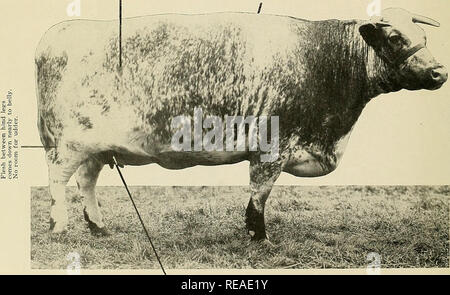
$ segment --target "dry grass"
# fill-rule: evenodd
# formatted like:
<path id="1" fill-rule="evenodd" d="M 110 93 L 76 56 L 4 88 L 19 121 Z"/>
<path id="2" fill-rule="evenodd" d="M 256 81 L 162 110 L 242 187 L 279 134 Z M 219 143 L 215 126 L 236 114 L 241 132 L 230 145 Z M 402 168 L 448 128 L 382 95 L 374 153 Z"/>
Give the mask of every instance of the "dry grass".
<path id="1" fill-rule="evenodd" d="M 450 186 L 430 187 L 416 186 L 412 187 L 394 186 L 296 187 L 280 186 L 274 188 L 266 208 L 267 228 L 275 247 L 249 243 L 244 224 L 245 207 L 250 194 L 247 187 L 131 187 L 132 193 L 166 268 L 196 268 L 200 269 L 219 268 L 237 269 L 244 268 L 362 268 L 367 266 L 367 253 L 374 252 L 381 254 L 383 268 L 449 267 L 449 208 Z M 112 235 L 104 238 L 95 238 L 91 236 L 83 219 L 81 201 L 73 187 L 68 188 L 68 199 L 70 222 L 68 233 L 53 237 L 48 231 L 50 197 L 46 187 L 37 187 L 32 189 L 31 259 L 33 268 L 56 269 L 67 267 L 66 255 L 70 252 L 79 252 L 81 259 L 82 267 L 88 269 L 134 269 L 159 267 L 123 187 L 98 187 L 97 191 L 106 223 Z"/>

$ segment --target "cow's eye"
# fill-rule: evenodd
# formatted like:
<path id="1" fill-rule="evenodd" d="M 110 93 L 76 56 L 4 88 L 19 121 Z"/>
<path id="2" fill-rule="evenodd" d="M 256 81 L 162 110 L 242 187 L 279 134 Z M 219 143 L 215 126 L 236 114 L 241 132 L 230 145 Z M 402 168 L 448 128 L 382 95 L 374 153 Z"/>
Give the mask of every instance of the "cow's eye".
<path id="1" fill-rule="evenodd" d="M 389 37 L 389 41 L 391 44 L 398 45 L 402 43 L 402 39 L 400 35 L 392 35 Z"/>

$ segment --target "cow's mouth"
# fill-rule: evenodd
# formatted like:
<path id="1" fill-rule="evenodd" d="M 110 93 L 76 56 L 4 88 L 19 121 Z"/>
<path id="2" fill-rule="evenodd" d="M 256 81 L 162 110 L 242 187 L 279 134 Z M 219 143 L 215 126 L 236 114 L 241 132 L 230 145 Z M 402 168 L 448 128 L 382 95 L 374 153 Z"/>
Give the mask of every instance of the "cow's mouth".
<path id="1" fill-rule="evenodd" d="M 410 79 L 404 89 L 413 90 L 418 90 L 422 89 L 429 90 L 435 90 L 439 89 L 447 82 L 448 76 L 447 70 L 443 66 L 439 66 L 425 71 L 415 77 L 415 79 Z"/>
<path id="2" fill-rule="evenodd" d="M 433 81 L 427 83 L 427 85 L 425 85 L 424 89 L 431 90 L 437 90 L 439 89 L 446 83 L 447 79 L 446 77 L 444 80 L 436 81 L 433 80 Z"/>
<path id="3" fill-rule="evenodd" d="M 441 88 L 445 82 L 441 82 L 443 83 L 439 83 L 438 85 L 436 85 L 425 89 L 430 90 L 437 90 Z"/>

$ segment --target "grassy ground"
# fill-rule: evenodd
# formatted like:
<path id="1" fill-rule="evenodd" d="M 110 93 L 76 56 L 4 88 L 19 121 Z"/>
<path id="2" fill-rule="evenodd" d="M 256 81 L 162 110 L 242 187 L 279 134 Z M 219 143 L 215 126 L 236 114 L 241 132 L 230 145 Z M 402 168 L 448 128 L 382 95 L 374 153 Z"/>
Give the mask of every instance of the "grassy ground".
<path id="1" fill-rule="evenodd" d="M 449 267 L 449 208 L 450 186 L 430 187 L 388 187 L 366 186 L 326 187 L 294 187 L 280 186 L 274 188 L 266 208 L 266 225 L 274 247 L 270 247 L 260 244 L 249 244 L 244 224 L 244 214 L 250 191 L 247 187 L 132 187 L 131 191 L 166 268 L 231 268 L 365 268 L 368 263 L 366 259 L 368 252 L 380 253 L 382 268 Z M 70 252 L 80 253 L 82 267 L 86 269 L 134 269 L 159 267 L 124 189 L 120 187 L 98 187 L 97 192 L 107 226 L 112 235 L 104 238 L 92 238 L 83 219 L 81 201 L 73 187 L 68 187 L 68 200 L 70 223 L 68 232 L 56 237 L 49 234 L 48 229 L 50 198 L 47 187 L 37 187 L 32 189 L 31 259 L 33 268 L 56 269 L 67 267 L 66 255 Z"/>

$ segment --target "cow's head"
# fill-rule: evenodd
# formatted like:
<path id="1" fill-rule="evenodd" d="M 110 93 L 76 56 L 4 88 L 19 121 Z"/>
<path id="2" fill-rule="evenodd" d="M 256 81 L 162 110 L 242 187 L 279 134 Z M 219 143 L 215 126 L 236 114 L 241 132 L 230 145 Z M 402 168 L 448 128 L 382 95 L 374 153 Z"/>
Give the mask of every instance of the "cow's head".
<path id="1" fill-rule="evenodd" d="M 383 11 L 381 16 L 374 17 L 366 23 L 360 26 L 359 30 L 363 38 L 370 46 L 374 48 L 378 56 L 395 69 L 397 83 L 402 87 L 410 90 L 425 89 L 434 90 L 439 88 L 447 81 L 448 73 L 445 67 L 441 64 L 437 62 L 426 47 L 427 40 L 424 30 L 415 23 L 421 23 L 437 27 L 441 26 L 438 22 L 426 17 L 413 14 L 405 10 L 398 8 L 391 8 Z"/>

